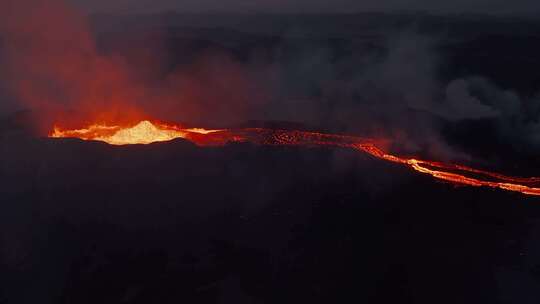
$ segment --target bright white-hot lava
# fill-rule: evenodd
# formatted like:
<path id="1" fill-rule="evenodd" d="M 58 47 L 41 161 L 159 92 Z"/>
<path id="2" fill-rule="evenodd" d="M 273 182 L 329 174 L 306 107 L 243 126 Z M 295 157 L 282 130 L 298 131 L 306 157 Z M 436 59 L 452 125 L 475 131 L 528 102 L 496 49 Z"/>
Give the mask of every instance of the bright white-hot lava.
<path id="1" fill-rule="evenodd" d="M 129 127 L 110 126 L 101 124 L 95 124 L 83 129 L 65 130 L 55 127 L 50 137 L 60 138 L 65 137 L 74 137 L 86 140 L 91 140 L 102 141 L 114 145 L 143 144 L 149 144 L 155 142 L 169 141 L 178 138 L 186 138 L 188 134 L 192 133 L 209 134 L 218 130 L 209 130 L 198 128 L 181 129 L 177 127 L 159 123 L 153 123 L 147 120 L 144 120 L 133 126 Z"/>
<path id="2" fill-rule="evenodd" d="M 184 128 L 174 125 L 155 123 L 145 120 L 129 127 L 112 126 L 96 124 L 81 129 L 65 130 L 56 127 L 48 136 L 57 138 L 72 137 L 88 140 L 102 141 L 114 145 L 143 144 L 167 141 L 177 138 L 183 138 L 191 141 L 200 146 L 223 145 L 229 142 L 250 142 L 262 145 L 324 146 L 343 147 L 367 153 L 379 159 L 404 165 L 416 171 L 453 184 L 480 187 L 488 187 L 517 192 L 528 195 L 540 195 L 540 177 L 532 177 L 528 178 L 507 176 L 501 174 L 459 165 L 402 157 L 386 153 L 375 145 L 375 140 L 371 139 L 349 136 L 292 130 L 277 130 L 257 128 L 212 130 L 197 128 Z"/>

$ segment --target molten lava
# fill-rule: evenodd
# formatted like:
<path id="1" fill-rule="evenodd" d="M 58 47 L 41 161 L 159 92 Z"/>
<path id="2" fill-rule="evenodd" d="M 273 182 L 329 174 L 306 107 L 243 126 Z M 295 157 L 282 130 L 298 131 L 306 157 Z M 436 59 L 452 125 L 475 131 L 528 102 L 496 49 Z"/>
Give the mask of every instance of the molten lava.
<path id="1" fill-rule="evenodd" d="M 459 165 L 401 157 L 389 154 L 378 148 L 374 140 L 370 139 L 350 136 L 291 130 L 275 130 L 258 128 L 211 130 L 196 128 L 183 128 L 178 126 L 152 122 L 145 120 L 133 126 L 126 127 L 97 124 L 82 129 L 64 130 L 56 127 L 48 136 L 58 138 L 72 137 L 87 140 L 102 141 L 113 145 L 146 144 L 171 140 L 177 138 L 183 138 L 202 146 L 210 146 L 223 145 L 229 142 L 250 142 L 261 145 L 270 145 L 321 146 L 344 147 L 367 153 L 379 159 L 401 164 L 410 167 L 416 171 L 456 185 L 461 185 L 496 188 L 528 195 L 540 195 L 540 177 L 532 177 L 528 178 L 507 176 L 500 174 Z"/>
<path id="2" fill-rule="evenodd" d="M 55 127 L 50 137 L 60 138 L 65 137 L 74 137 L 86 140 L 91 140 L 102 141 L 114 145 L 143 144 L 149 144 L 155 142 L 169 141 L 178 138 L 187 138 L 190 133 L 209 134 L 218 130 L 209 130 L 197 128 L 191 129 L 184 129 L 160 123 L 152 123 L 145 119 L 134 126 L 129 127 L 109 126 L 96 124 L 83 129 L 69 130 L 65 130 Z"/>

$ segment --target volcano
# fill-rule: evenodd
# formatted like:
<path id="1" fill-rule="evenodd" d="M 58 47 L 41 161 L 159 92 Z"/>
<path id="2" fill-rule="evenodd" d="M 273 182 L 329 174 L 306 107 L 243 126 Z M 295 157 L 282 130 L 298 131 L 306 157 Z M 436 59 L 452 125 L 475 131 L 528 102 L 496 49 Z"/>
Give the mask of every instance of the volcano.
<path id="1" fill-rule="evenodd" d="M 540 86 L 540 23 L 527 17 L 470 15 L 421 12 L 357 13 L 346 3 L 309 3 L 311 13 L 303 15 L 301 3 L 274 2 L 276 11 L 259 1 L 239 1 L 242 8 L 235 14 L 224 1 L 167 1 L 0 0 L 0 303 L 78 304 L 215 303 L 314 303 L 425 304 L 540 303 L 540 178 L 539 174 Z M 169 10 L 176 5 L 187 5 L 185 13 L 177 13 Z"/>
<path id="2" fill-rule="evenodd" d="M 3 237 L 13 250 L 3 253 L 10 266 L 0 266 L 7 283 L 6 298 L 29 300 L 61 297 L 77 303 L 117 302 L 132 294 L 139 301 L 147 302 L 183 299 L 195 303 L 213 302 L 217 297 L 230 292 L 293 303 L 295 297 L 319 302 L 323 300 L 376 299 L 373 303 L 386 303 L 409 297 L 409 289 L 420 289 L 425 299 L 437 299 L 441 293 L 452 292 L 467 298 L 480 287 L 488 291 L 492 287 L 490 267 L 492 260 L 520 254 L 519 247 L 511 241 L 526 230 L 528 217 L 539 212 L 537 197 L 512 191 L 494 190 L 489 187 L 467 187 L 417 171 L 411 166 L 507 183 L 533 185 L 534 180 L 522 179 L 511 182 L 504 176 L 442 163 L 427 164 L 383 152 L 384 145 L 373 139 L 292 129 L 249 128 L 216 129 L 212 132 L 150 121 L 125 125 L 152 134 L 163 128 L 180 131 L 184 135 L 169 141 L 158 141 L 148 144 L 112 144 L 95 138 L 113 136 L 124 127 L 102 125 L 100 134 L 86 132 L 84 127 L 73 129 L 69 137 L 42 138 L 5 133 L 1 138 L 2 225 Z M 432 280 L 434 276 L 461 283 L 451 286 Z M 313 294 L 312 286 L 325 285 L 323 295 Z M 423 276 L 408 278 L 411 272 L 403 267 L 412 267 Z M 47 286 L 26 295 L 26 286 Z M 425 264 L 426 251 L 432 261 Z M 55 133 L 71 131 L 58 128 Z M 357 273 L 371 274 L 358 278 Z"/>
<path id="3" fill-rule="evenodd" d="M 482 186 L 517 192 L 528 195 L 540 195 L 540 177 L 514 177 L 460 165 L 402 157 L 386 153 L 376 146 L 377 140 L 349 136 L 292 130 L 248 129 L 242 129 L 210 130 L 199 128 L 186 129 L 179 126 L 155 123 L 145 120 L 129 127 L 124 127 L 101 125 L 92 125 L 83 129 L 69 130 L 62 130 L 56 127 L 49 136 L 54 138 L 69 137 L 76 137 L 81 139 L 102 141 L 112 145 L 147 144 L 155 142 L 169 141 L 176 138 L 182 138 L 190 140 L 199 145 L 222 145 L 228 142 L 242 142 L 249 141 L 260 144 L 271 145 L 322 146 L 344 147 L 367 153 L 376 158 L 405 165 L 421 173 L 430 175 L 434 178 L 455 184 L 479 187 Z"/>

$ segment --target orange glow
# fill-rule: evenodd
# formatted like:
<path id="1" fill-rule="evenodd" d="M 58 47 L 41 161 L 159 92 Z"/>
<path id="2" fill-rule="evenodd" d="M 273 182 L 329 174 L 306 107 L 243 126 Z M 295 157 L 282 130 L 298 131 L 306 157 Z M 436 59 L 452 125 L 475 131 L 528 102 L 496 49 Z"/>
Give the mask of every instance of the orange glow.
<path id="1" fill-rule="evenodd" d="M 521 193 L 528 195 L 540 195 L 540 177 L 532 177 L 528 178 L 507 176 L 500 174 L 459 165 L 401 157 L 387 153 L 377 147 L 375 140 L 367 138 L 293 130 L 275 130 L 258 128 L 211 130 L 196 128 L 187 128 L 144 120 L 133 126 L 125 127 L 95 124 L 86 128 L 70 130 L 63 130 L 57 127 L 48 136 L 58 138 L 72 137 L 87 140 L 93 140 L 102 141 L 113 145 L 146 144 L 171 140 L 177 138 L 183 138 L 191 141 L 200 146 L 212 146 L 223 145 L 229 142 L 250 142 L 261 145 L 275 145 L 284 146 L 288 145 L 312 147 L 318 146 L 343 147 L 366 153 L 376 158 L 387 161 L 404 165 L 420 173 L 429 175 L 436 179 L 454 184 L 478 187 L 488 187 Z"/>
<path id="2" fill-rule="evenodd" d="M 364 151 L 380 159 L 402 164 L 406 165 L 419 172 L 430 175 L 437 179 L 443 180 L 458 185 L 463 185 L 479 187 L 483 186 L 517 192 L 529 195 L 540 195 L 540 187 L 533 187 L 539 185 L 540 178 L 536 177 L 525 178 L 519 177 L 512 177 L 459 165 L 447 164 L 436 162 L 422 160 L 402 158 L 392 155 L 386 153 L 371 144 L 356 144 L 353 148 Z M 471 176 L 473 174 L 484 176 L 484 178 Z"/>
<path id="3" fill-rule="evenodd" d="M 72 137 L 88 140 L 102 141 L 114 145 L 143 144 L 149 144 L 155 142 L 169 141 L 178 138 L 187 138 L 192 133 L 209 134 L 218 130 L 209 130 L 197 128 L 184 129 L 159 123 L 152 123 L 145 119 L 134 126 L 128 127 L 111 126 L 95 124 L 83 129 L 65 130 L 55 127 L 50 136 L 55 138 Z"/>

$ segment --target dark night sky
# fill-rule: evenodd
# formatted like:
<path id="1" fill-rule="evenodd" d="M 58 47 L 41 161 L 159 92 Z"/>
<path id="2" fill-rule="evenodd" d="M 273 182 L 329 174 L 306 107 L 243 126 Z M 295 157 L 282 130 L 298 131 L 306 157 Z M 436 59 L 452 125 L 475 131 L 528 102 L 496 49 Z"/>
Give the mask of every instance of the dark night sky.
<path id="1" fill-rule="evenodd" d="M 147 12 L 167 10 L 172 10 L 192 12 L 206 12 L 210 11 L 225 12 L 266 12 L 270 13 L 293 12 L 308 12 L 312 13 L 329 12 L 374 11 L 415 10 L 443 13 L 454 12 L 481 13 L 510 14 L 532 13 L 540 10 L 540 1 L 534 0 L 517 0 L 513 1 L 501 0 L 456 0 L 452 1 L 440 0 L 335 0 L 237 0 L 186 0 L 182 1 L 172 0 L 71 0 L 79 5 L 92 12 L 116 12 L 120 11 L 127 12 Z"/>

